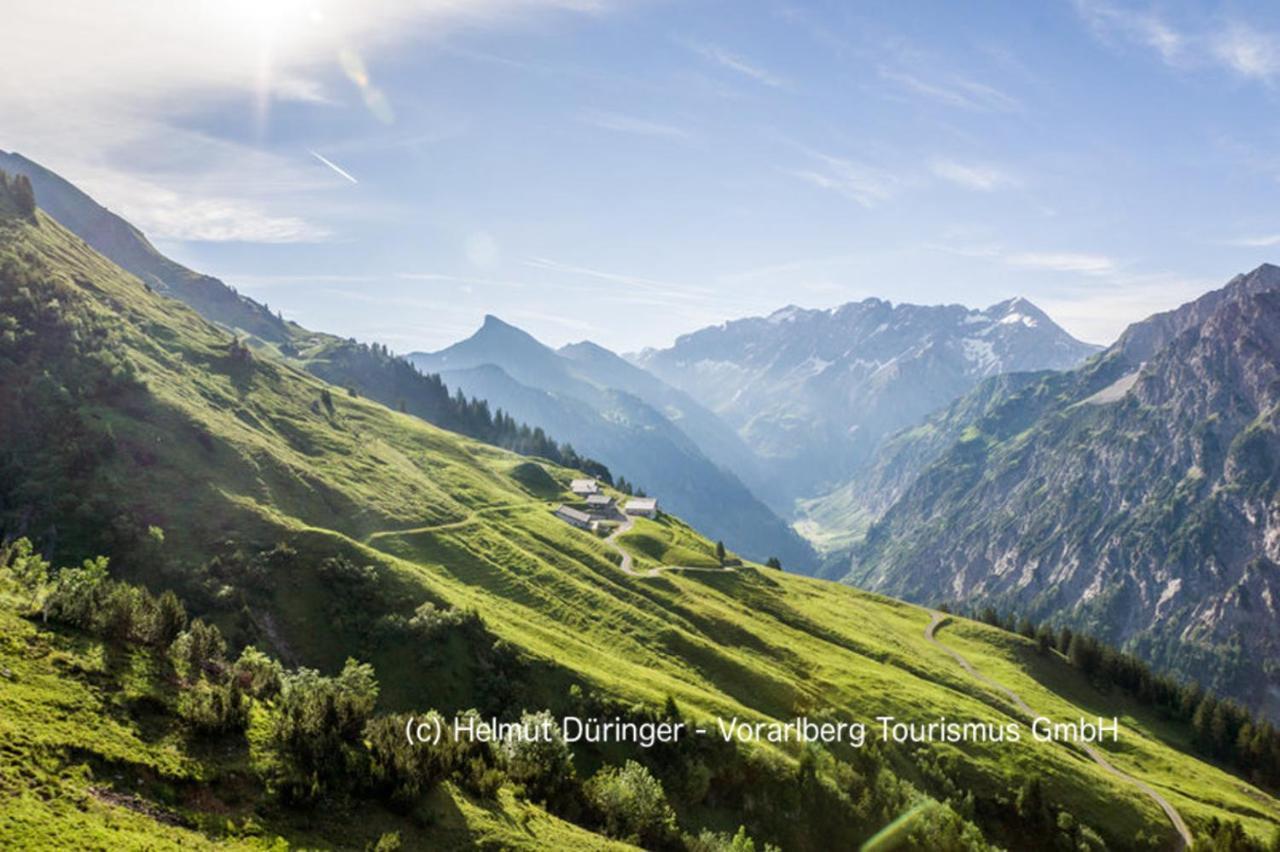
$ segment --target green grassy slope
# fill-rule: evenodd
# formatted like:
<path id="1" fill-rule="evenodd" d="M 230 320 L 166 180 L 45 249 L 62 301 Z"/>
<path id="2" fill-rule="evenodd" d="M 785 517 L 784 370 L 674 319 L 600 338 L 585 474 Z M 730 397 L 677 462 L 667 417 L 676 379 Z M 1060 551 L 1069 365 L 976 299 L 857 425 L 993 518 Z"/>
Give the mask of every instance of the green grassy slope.
<path id="1" fill-rule="evenodd" d="M 386 615 L 408 616 L 423 602 L 477 610 L 491 634 L 516 648 L 527 671 L 498 693 L 507 703 L 567 711 L 572 685 L 626 702 L 659 706 L 670 695 L 691 717 L 789 718 L 796 713 L 868 722 L 883 714 L 911 720 L 1008 718 L 1010 709 L 924 640 L 925 610 L 851 589 L 752 566 L 738 572 L 640 579 L 622 574 L 608 545 L 551 517 L 553 486 L 527 469 L 528 460 L 464 439 L 335 388 L 269 357 L 239 353 L 228 335 L 114 267 L 46 217 L 34 225 L 11 217 L 0 222 L 0 270 L 7 325 L 0 328 L 0 378 L 12 392 L 0 405 L 6 484 L 0 515 L 4 530 L 34 534 L 65 562 L 102 550 L 126 577 L 180 587 L 187 599 L 241 641 L 256 641 L 287 660 L 333 670 L 351 653 L 375 663 L 388 710 L 436 707 L 446 711 L 482 704 L 494 691 L 485 664 L 457 639 L 422 649 L 383 629 Z M 22 810 L 0 814 L 0 836 L 54 845 L 59 832 L 137 830 L 181 842 L 178 830 L 83 799 L 89 786 L 122 787 L 112 772 L 78 770 L 82 748 L 136 772 L 166 760 L 176 778 L 199 777 L 199 759 L 117 715 L 78 669 L 23 662 L 26 628 L 13 621 L 0 631 L 22 684 L 35 685 L 27 697 L 0 683 L 6 724 L 53 738 L 0 753 L 3 778 Z M 816 761 L 821 782 L 855 803 L 879 783 L 867 760 L 964 811 L 998 843 L 1020 845 L 1010 801 L 1023 778 L 1042 778 L 1047 796 L 1116 847 L 1127 847 L 1139 831 L 1171 840 L 1172 830 L 1152 801 L 1062 744 L 971 744 L 889 747 L 860 757 L 837 745 Z M 1134 734 L 1118 746 L 1115 761 L 1176 796 L 1193 828 L 1213 817 L 1242 819 L 1257 838 L 1280 821 L 1280 802 L 1183 753 L 1156 721 L 1079 682 L 1059 659 L 1031 660 L 996 632 L 968 626 L 962 636 L 969 660 L 1044 696 L 1063 717 L 1131 711 Z M 756 835 L 795 848 L 824 848 L 842 814 L 804 811 L 805 803 L 768 800 L 808 759 L 798 746 L 754 746 L 764 780 L 756 800 L 741 792 L 751 784 L 717 776 L 709 792 L 676 805 L 686 826 L 725 829 L 746 822 Z M 504 794 L 501 812 L 451 797 L 457 831 L 502 832 L 522 811 L 535 826 L 533 844 L 574 845 L 573 828 Z M 713 545 L 671 519 L 639 525 L 624 541 L 640 564 L 708 557 Z M 263 573 L 247 570 L 234 554 L 262 552 L 282 540 L 298 555 Z M 367 579 L 351 583 L 325 573 L 321 560 L 336 553 L 373 568 Z M 862 812 L 850 819 L 864 838 L 885 822 L 885 814 Z M 40 798 L 55 777 L 73 798 Z M 573 472 L 545 465 L 546 474 L 563 488 Z M 322 823 L 312 843 L 340 843 Z M 191 830 L 224 841 L 226 832 L 198 824 Z M 90 659 L 100 652 L 87 648 L 60 652 Z M 215 783 L 225 783 L 228 763 L 218 760 Z M 584 752 L 584 767 L 610 755 Z M 94 731 L 97 716 L 118 720 Z"/>
<path id="2" fill-rule="evenodd" d="M 248 749 L 230 750 L 189 740 L 175 721 L 157 710 L 175 689 L 157 676 L 155 660 L 142 651 L 122 650 L 72 633 L 41 630 L 15 615 L 12 600 L 0 600 L 0 668 L 5 680 L 0 696 L 0 843 L 11 849 L 153 849 L 362 847 L 393 831 L 408 848 L 564 848 L 587 849 L 629 848 L 562 821 L 504 791 L 495 802 L 480 802 L 447 783 L 434 791 L 413 820 L 379 807 L 366 808 L 355 823 L 343 815 L 258 808 L 263 791 L 251 780 L 250 769 L 257 758 Z M 256 718 L 249 737 L 261 736 L 262 719 Z"/>

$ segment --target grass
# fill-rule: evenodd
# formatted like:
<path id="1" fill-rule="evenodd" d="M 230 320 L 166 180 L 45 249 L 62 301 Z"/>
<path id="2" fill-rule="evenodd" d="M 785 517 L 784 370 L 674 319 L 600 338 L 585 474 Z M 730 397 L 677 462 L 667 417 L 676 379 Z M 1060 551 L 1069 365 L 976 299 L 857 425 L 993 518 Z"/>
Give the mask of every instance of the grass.
<path id="1" fill-rule="evenodd" d="M 636 518 L 633 529 L 619 537 L 620 543 L 632 553 L 638 569 L 667 566 L 719 567 L 714 545 L 673 516 L 662 514 L 656 519 Z"/>
<path id="2" fill-rule="evenodd" d="M 1031 641 L 970 621 L 959 621 L 938 633 L 940 639 L 967 656 L 980 653 L 980 670 L 1019 693 L 1037 711 L 1056 720 L 1118 716 L 1122 733 L 1119 743 L 1103 742 L 1098 745 L 1116 767 L 1153 784 L 1193 825 L 1228 812 L 1259 838 L 1269 838 L 1280 820 L 1280 801 L 1205 760 L 1187 755 L 1192 748 L 1185 731 L 1117 690 L 1100 695 L 1080 672 L 1068 665 L 1059 653 L 1041 657 Z"/>

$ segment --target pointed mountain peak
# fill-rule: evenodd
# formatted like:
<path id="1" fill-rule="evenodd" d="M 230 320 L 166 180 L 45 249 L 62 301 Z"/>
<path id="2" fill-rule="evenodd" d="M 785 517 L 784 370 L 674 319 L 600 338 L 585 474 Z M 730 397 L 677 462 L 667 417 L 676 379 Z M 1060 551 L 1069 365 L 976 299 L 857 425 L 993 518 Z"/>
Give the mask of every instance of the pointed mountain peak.
<path id="1" fill-rule="evenodd" d="M 554 351 L 523 330 L 491 314 L 485 316 L 481 327 L 469 337 L 437 352 L 411 352 L 410 359 L 421 368 L 429 370 L 466 369 L 484 364 L 497 364 L 513 375 L 523 367 L 544 367 L 560 360 Z"/>
<path id="2" fill-rule="evenodd" d="M 1056 323 L 1042 310 L 1028 299 L 1022 296 L 1017 296 L 992 305 L 981 313 L 1003 324 L 1011 324 L 1019 323 L 1030 328 L 1041 328 L 1056 327 Z"/>
<path id="3" fill-rule="evenodd" d="M 486 314 L 483 319 L 482 329 L 497 330 L 519 330 L 517 327 L 492 314 Z"/>
<path id="4" fill-rule="evenodd" d="M 491 314 L 486 314 L 480 328 L 472 335 L 471 340 L 494 341 L 502 341 L 525 344 L 531 344 L 541 348 L 546 347 L 527 332 Z"/>
<path id="5" fill-rule="evenodd" d="M 1280 285 L 1280 266 L 1268 262 L 1263 263 L 1253 270 L 1240 276 L 1239 280 L 1248 281 L 1256 286 L 1261 285 L 1271 287 Z"/>

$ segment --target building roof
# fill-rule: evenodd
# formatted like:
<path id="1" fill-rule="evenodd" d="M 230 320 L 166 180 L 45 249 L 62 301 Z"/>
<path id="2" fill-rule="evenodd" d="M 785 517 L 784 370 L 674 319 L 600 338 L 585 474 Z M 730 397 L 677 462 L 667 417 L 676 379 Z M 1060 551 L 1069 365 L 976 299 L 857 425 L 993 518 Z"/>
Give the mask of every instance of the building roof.
<path id="1" fill-rule="evenodd" d="M 589 523 L 592 519 L 590 515 L 580 510 L 562 505 L 555 510 L 555 514 L 567 520 L 576 521 L 582 523 Z"/>
<path id="2" fill-rule="evenodd" d="M 586 503 L 589 505 L 607 505 L 613 503 L 613 498 L 604 494 L 591 494 L 586 499 Z"/>
<path id="3" fill-rule="evenodd" d="M 598 482 L 594 479 L 574 479 L 571 483 L 571 490 L 575 492 L 589 492 L 593 493 L 598 490 Z"/>
<path id="4" fill-rule="evenodd" d="M 657 509 L 657 498 L 630 498 L 626 504 L 626 509 L 633 509 L 639 511 L 653 511 Z"/>

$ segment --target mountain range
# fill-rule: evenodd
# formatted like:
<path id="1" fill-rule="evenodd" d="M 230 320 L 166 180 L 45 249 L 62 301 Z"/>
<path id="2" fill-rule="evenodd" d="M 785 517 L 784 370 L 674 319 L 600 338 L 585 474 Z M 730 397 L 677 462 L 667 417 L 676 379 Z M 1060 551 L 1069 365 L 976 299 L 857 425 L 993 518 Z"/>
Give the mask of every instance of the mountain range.
<path id="1" fill-rule="evenodd" d="M 774 555 L 793 570 L 808 573 L 816 568 L 816 558 L 807 544 L 753 494 L 733 470 L 752 470 L 751 455 L 731 429 L 692 399 L 594 343 L 584 342 L 554 351 L 525 332 L 490 315 L 474 335 L 437 353 L 411 352 L 406 358 L 421 370 L 439 375 L 447 384 L 557 436 L 614 469 L 705 532 L 760 561 Z"/>
<path id="2" fill-rule="evenodd" d="M 980 600 L 1083 627 L 1131 647 L 1164 669 L 1182 673 L 1277 716 L 1280 697 L 1280 558 L 1276 499 L 1280 470 L 1280 267 L 1265 265 L 1198 300 L 1132 325 L 1111 348 L 1076 370 L 991 380 L 920 428 L 898 435 L 872 465 L 865 487 L 883 489 L 879 499 L 859 501 L 871 523 L 863 542 L 853 548 L 849 582 L 919 601 Z"/>
<path id="3" fill-rule="evenodd" d="M 681 336 L 672 347 L 631 355 L 633 362 L 703 403 L 730 424 L 756 456 L 771 506 L 789 518 L 796 510 L 795 501 L 835 491 L 860 468 L 887 435 L 913 424 L 962 395 L 983 378 L 1006 372 L 1074 367 L 1099 349 L 1074 339 L 1029 301 L 1018 297 L 978 311 L 960 306 L 921 306 L 870 299 L 823 311 L 786 307 L 768 316 L 737 320 Z"/>

